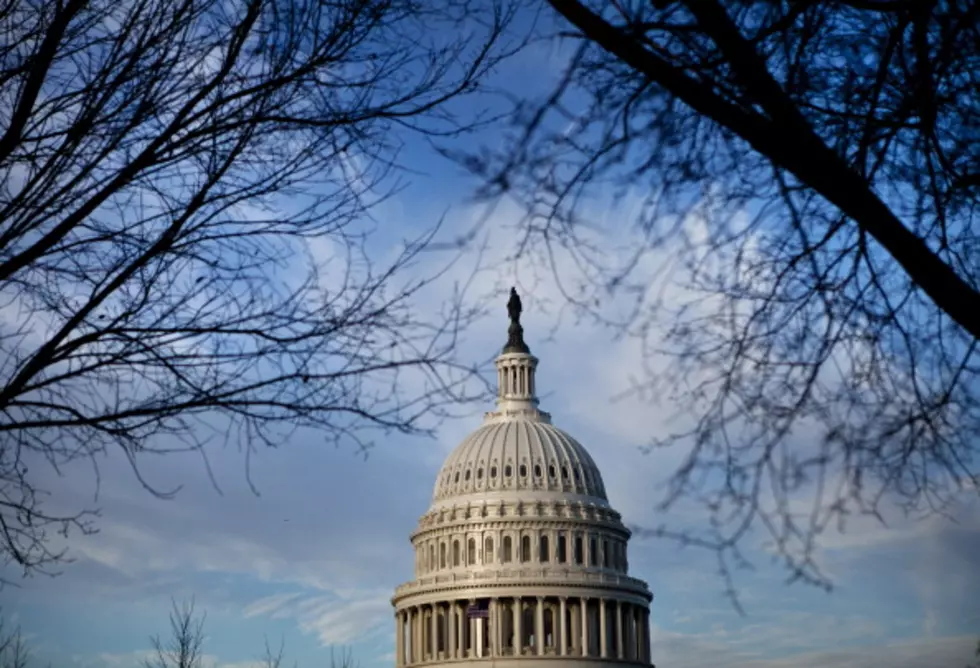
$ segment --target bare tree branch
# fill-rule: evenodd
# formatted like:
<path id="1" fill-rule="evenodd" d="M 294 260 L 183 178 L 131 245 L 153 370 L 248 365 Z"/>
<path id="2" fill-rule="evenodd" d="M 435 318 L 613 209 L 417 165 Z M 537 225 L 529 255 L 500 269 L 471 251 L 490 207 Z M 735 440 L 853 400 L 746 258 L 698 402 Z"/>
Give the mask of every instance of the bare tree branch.
<path id="1" fill-rule="evenodd" d="M 49 513 L 34 475 L 42 465 L 60 471 L 70 462 L 112 450 L 127 458 L 137 476 L 148 457 L 231 440 L 250 455 L 257 446 L 279 444 L 297 429 L 316 429 L 329 441 L 368 446 L 367 431 L 426 432 L 453 402 L 466 398 L 471 369 L 453 362 L 457 334 L 476 313 L 456 297 L 439 312 L 419 312 L 419 300 L 453 260 L 434 268 L 419 261 L 439 227 L 401 239 L 378 236 L 369 211 L 399 189 L 397 151 L 409 135 L 455 136 L 490 119 L 457 116 L 456 100 L 481 94 L 475 83 L 521 43 L 502 36 L 514 13 L 506 3 L 481 3 L 478 21 L 468 0 L 441 0 L 423 5 L 409 0 L 248 0 L 229 4 L 218 0 L 51 2 L 5 4 L 0 15 L 0 338 L 0 554 L 28 574 L 46 569 L 66 556 L 52 549 L 48 530 L 94 530 L 92 512 Z"/>
<path id="2" fill-rule="evenodd" d="M 659 527 L 640 530 L 716 550 L 724 577 L 746 562 L 738 546 L 765 539 L 795 579 L 830 587 L 815 555 L 821 534 L 859 514 L 879 518 L 891 507 L 913 516 L 945 512 L 961 493 L 978 491 L 977 446 L 980 441 L 980 258 L 977 231 L 980 111 L 980 4 L 969 2 L 821 2 L 692 0 L 627 4 L 549 0 L 557 21 L 556 38 L 575 46 L 561 77 L 539 100 L 520 99 L 508 143 L 484 154 L 445 151 L 484 179 L 483 197 L 511 196 L 526 208 L 517 254 L 539 253 L 547 267 L 559 251 L 572 258 L 557 279 L 573 308 L 642 341 L 648 369 L 632 391 L 673 403 L 676 432 L 651 438 L 650 447 L 681 445 L 687 454 L 670 480 L 661 510 L 695 501 L 709 514 L 706 527 Z M 628 223 L 620 230 L 629 247 L 612 252 L 601 244 L 616 230 L 602 228 L 593 212 L 630 199 Z M 598 306 L 609 297 L 626 310 L 618 315 Z"/>

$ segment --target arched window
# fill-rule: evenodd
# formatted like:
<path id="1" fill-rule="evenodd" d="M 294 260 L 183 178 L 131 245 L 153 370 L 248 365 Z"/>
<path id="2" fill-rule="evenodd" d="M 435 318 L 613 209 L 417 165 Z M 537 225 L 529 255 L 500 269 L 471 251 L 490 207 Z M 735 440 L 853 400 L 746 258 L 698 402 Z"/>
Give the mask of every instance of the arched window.
<path id="1" fill-rule="evenodd" d="M 488 537 L 485 539 L 484 552 L 484 563 L 491 564 L 493 563 L 493 552 L 494 546 L 492 537 Z"/>
<path id="2" fill-rule="evenodd" d="M 610 566 L 609 541 L 604 539 L 602 543 L 603 561 L 603 566 L 608 569 Z"/>
<path id="3" fill-rule="evenodd" d="M 512 559 L 512 540 L 510 536 L 506 536 L 503 538 L 502 551 L 503 549 L 502 558 L 503 563 L 510 563 Z"/>
<path id="4" fill-rule="evenodd" d="M 539 543 L 539 561 L 542 563 L 547 563 L 550 561 L 549 548 L 549 543 L 547 535 L 541 535 Z"/>
<path id="5" fill-rule="evenodd" d="M 519 467 L 519 471 L 520 477 L 526 477 L 527 475 L 527 468 L 525 464 L 521 464 Z"/>
<path id="6" fill-rule="evenodd" d="M 521 562 L 531 562 L 531 543 L 530 536 L 524 535 L 521 540 Z"/>
<path id="7" fill-rule="evenodd" d="M 453 566 L 460 566 L 460 545 L 458 540 L 453 540 Z"/>
<path id="8" fill-rule="evenodd" d="M 440 544 L 440 568 L 446 568 L 447 564 L 447 548 L 444 542 Z"/>
<path id="9" fill-rule="evenodd" d="M 428 566 L 429 570 L 433 570 L 436 568 L 435 547 L 434 545 L 430 543 L 429 548 L 429 561 Z"/>
<path id="10" fill-rule="evenodd" d="M 589 566 L 597 566 L 598 564 L 597 541 L 595 537 L 590 537 L 589 548 L 590 553 L 589 558 Z"/>
<path id="11" fill-rule="evenodd" d="M 567 559 L 567 549 L 566 536 L 564 532 L 559 532 L 557 537 L 556 550 L 556 554 L 558 563 L 566 563 Z"/>
<path id="12" fill-rule="evenodd" d="M 467 559 L 467 565 L 472 565 L 476 563 L 476 542 L 474 538 L 469 538 L 468 542 Z"/>
<path id="13" fill-rule="evenodd" d="M 574 563 L 580 566 L 583 562 L 583 541 L 581 535 L 576 535 L 574 543 Z"/>

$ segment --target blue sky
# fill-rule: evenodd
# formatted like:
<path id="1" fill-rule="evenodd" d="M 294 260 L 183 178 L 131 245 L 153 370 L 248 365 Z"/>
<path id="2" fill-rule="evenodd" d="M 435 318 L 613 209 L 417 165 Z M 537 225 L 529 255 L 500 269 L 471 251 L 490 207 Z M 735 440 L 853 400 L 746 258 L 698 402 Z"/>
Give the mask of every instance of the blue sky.
<path id="1" fill-rule="evenodd" d="M 99 497 L 91 464 L 80 462 L 59 477 L 44 471 L 55 505 L 101 507 L 97 535 L 70 537 L 66 544 L 73 559 L 57 578 L 35 577 L 0 593 L 4 616 L 20 625 L 32 643 L 38 665 L 135 668 L 150 647 L 149 636 L 166 631 L 171 598 L 190 599 L 206 614 L 208 664 L 215 668 L 249 667 L 262 651 L 264 635 L 274 644 L 283 638 L 289 660 L 308 667 L 327 663 L 332 645 L 348 645 L 365 668 L 392 665 L 394 631 L 388 599 L 396 585 L 411 578 L 413 558 L 408 536 L 427 506 L 440 463 L 478 422 L 489 401 L 442 425 L 435 440 L 397 436 L 378 441 L 366 460 L 351 448 L 325 446 L 315 432 L 300 432 L 278 449 L 262 451 L 252 463 L 252 478 L 261 495 L 253 495 L 246 481 L 243 455 L 233 447 L 209 452 L 221 495 L 213 488 L 199 455 L 173 455 L 145 465 L 151 482 L 161 487 L 184 485 L 174 500 L 157 500 L 142 489 L 123 460 L 111 456 L 99 462 Z M 800 584 L 786 586 L 786 571 L 758 545 L 746 547 L 755 569 L 737 573 L 736 585 L 748 615 L 740 618 L 725 598 L 713 554 L 650 539 L 630 542 L 632 573 L 648 581 L 656 596 L 651 612 L 654 662 L 662 668 L 764 668 L 961 667 L 971 658 L 980 627 L 980 511 L 975 494 L 952 510 L 953 519 L 898 520 L 887 528 L 869 521 L 852 523 L 844 533 L 825 536 L 819 558 L 836 585 L 830 593 Z M 539 383 L 543 408 L 589 449 L 602 471 L 611 502 L 631 525 L 653 526 L 665 520 L 654 512 L 660 484 L 680 459 L 677 451 L 643 454 L 639 447 L 668 424 L 660 407 L 636 397 L 617 400 L 642 362 L 635 340 L 613 340 L 608 331 L 568 318 L 549 272 L 531 264 L 505 262 L 518 212 L 505 206 L 494 210 L 484 231 L 485 251 L 455 265 L 438 288 L 450 292 L 454 281 L 471 279 L 472 299 L 499 297 L 499 308 L 469 331 L 460 351 L 462 360 L 483 361 L 505 341 L 505 289 L 515 281 L 525 294 L 525 337 L 540 360 Z M 406 189 L 373 212 L 378 230 L 372 250 L 384 257 L 391 239 L 410 235 L 449 211 L 441 236 L 449 240 L 479 219 L 480 212 L 465 201 L 476 184 L 418 142 L 411 142 L 402 159 L 415 170 Z M 520 75 L 527 90 L 541 89 L 557 66 L 549 53 L 531 50 L 501 76 Z M 613 241 L 626 239 L 617 211 L 604 211 L 598 217 Z M 683 508 L 667 519 L 679 526 L 694 525 L 705 518 Z M 429 291 L 417 308 L 436 309 L 441 295 Z"/>

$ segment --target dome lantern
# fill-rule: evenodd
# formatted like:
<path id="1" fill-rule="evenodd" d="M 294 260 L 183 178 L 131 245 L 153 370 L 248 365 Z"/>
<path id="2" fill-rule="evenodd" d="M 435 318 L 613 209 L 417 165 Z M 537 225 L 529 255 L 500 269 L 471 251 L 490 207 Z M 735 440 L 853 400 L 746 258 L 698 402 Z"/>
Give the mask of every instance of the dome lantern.
<path id="1" fill-rule="evenodd" d="M 498 396 L 496 402 L 500 415 L 526 414 L 531 417 L 548 419 L 536 410 L 538 403 L 535 393 L 535 372 L 538 360 L 533 356 L 523 338 L 523 328 L 520 323 L 522 304 L 516 289 L 512 287 L 507 305 L 510 322 L 508 330 L 508 341 L 495 362 L 498 373 Z"/>

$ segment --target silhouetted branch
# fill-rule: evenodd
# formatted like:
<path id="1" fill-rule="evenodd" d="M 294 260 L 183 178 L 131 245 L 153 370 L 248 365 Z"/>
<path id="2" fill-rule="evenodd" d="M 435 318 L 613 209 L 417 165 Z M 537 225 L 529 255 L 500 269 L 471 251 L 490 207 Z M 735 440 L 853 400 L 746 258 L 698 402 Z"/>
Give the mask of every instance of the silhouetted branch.
<path id="1" fill-rule="evenodd" d="M 736 2 L 701 0 L 625 4 L 552 0 L 561 39 L 575 46 L 556 85 L 535 101 L 522 100 L 514 114 L 516 129 L 500 149 L 481 155 L 446 151 L 484 180 L 481 196 L 514 198 L 527 210 L 516 252 L 553 268 L 565 297 L 576 310 L 643 342 L 648 371 L 632 391 L 674 404 L 676 432 L 651 438 L 651 447 L 680 444 L 688 454 L 671 479 L 661 510 L 694 500 L 709 513 L 708 525 L 652 532 L 716 550 L 726 579 L 731 566 L 744 565 L 737 545 L 764 537 L 795 578 L 830 587 L 814 556 L 820 535 L 857 514 L 878 517 L 893 505 L 910 514 L 943 513 L 960 492 L 980 490 L 976 461 L 980 432 L 980 257 L 977 253 L 977 196 L 980 66 L 980 4 L 968 2 Z M 624 249 L 602 245 L 614 236 L 595 213 L 625 200 L 630 219 L 621 227 Z M 601 298 L 626 309 L 617 315 L 598 307 Z M 558 272 L 557 254 L 569 259 Z"/>
<path id="2" fill-rule="evenodd" d="M 503 3 L 481 3 L 478 22 L 467 0 L 441 0 L 423 5 L 405 0 L 284 1 L 104 0 L 4 4 L 0 21 L 0 357 L 0 553 L 28 573 L 43 570 L 65 556 L 51 549 L 48 529 L 91 531 L 91 513 L 47 513 L 27 463 L 60 468 L 114 448 L 137 472 L 149 455 L 204 447 L 214 440 L 233 440 L 250 455 L 258 445 L 280 443 L 296 429 L 316 428 L 326 440 L 368 446 L 364 430 L 426 432 L 452 402 L 467 398 L 462 384 L 472 373 L 452 360 L 456 336 L 474 314 L 457 299 L 441 308 L 419 310 L 421 296 L 447 269 L 418 262 L 438 228 L 401 239 L 374 231 L 367 212 L 399 188 L 395 176 L 398 147 L 411 132 L 440 137 L 463 132 L 488 119 L 456 116 L 453 102 L 478 93 L 475 82 L 520 43 L 506 44 L 501 36 L 514 11 Z"/>

